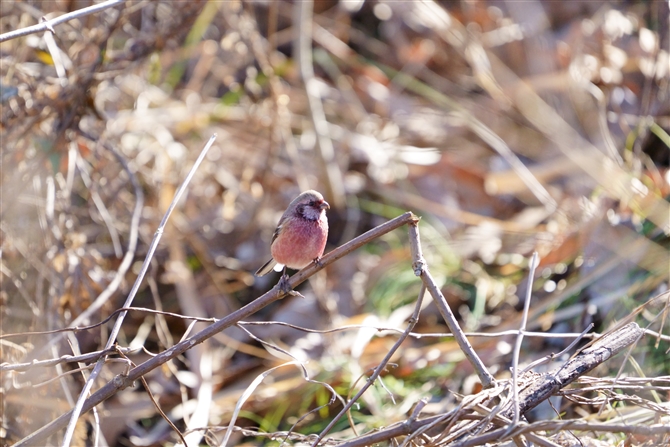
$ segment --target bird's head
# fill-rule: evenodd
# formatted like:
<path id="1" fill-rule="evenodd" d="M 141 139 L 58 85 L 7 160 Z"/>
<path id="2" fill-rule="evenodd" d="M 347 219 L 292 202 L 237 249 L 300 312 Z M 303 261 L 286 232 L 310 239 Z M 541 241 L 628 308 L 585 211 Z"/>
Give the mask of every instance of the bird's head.
<path id="1" fill-rule="evenodd" d="M 330 209 L 330 205 L 325 201 L 323 197 L 319 192 L 313 190 L 309 190 L 302 193 L 289 205 L 289 209 L 294 209 L 299 216 L 309 220 L 319 220 L 326 209 Z"/>

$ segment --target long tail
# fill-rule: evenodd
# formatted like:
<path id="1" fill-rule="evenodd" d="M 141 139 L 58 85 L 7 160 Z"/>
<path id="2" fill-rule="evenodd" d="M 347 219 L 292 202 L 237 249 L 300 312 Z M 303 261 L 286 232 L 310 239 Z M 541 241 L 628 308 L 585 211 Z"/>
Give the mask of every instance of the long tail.
<path id="1" fill-rule="evenodd" d="M 258 270 L 255 274 L 255 276 L 263 276 L 272 271 L 275 266 L 278 263 L 273 259 L 275 258 L 272 258 L 260 268 Z"/>

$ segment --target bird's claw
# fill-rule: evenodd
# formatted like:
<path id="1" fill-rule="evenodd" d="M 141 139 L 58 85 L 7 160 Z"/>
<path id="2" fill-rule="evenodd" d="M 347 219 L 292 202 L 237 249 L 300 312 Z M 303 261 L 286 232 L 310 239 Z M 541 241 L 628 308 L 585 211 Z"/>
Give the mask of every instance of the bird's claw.
<path id="1" fill-rule="evenodd" d="M 289 278 L 288 274 L 283 274 L 280 279 L 278 285 L 280 292 L 287 295 L 291 296 L 295 296 L 305 298 L 302 294 L 292 289 L 290 285 Z"/>
<path id="2" fill-rule="evenodd" d="M 319 257 L 315 257 L 313 261 L 317 267 L 323 267 L 323 263 L 321 262 L 321 258 Z"/>
<path id="3" fill-rule="evenodd" d="M 293 291 L 289 281 L 289 277 L 285 272 L 281 277 L 278 284 L 280 291 L 287 294 L 291 294 Z"/>

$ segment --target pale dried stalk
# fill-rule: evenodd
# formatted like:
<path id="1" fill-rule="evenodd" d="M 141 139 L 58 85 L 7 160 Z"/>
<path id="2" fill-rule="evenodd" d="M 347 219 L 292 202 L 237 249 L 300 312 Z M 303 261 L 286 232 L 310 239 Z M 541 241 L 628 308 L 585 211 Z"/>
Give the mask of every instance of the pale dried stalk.
<path id="1" fill-rule="evenodd" d="M 210 137 L 210 138 L 187 176 L 178 189 L 155 234 L 137 278 L 123 306 L 124 307 L 130 307 L 149 267 L 159 243 L 170 216 L 202 161 L 216 138 L 216 133 Z M 71 415 L 61 446 L 66 447 L 70 445 L 79 415 L 81 414 L 86 397 L 90 391 L 95 380 L 101 372 L 106 360 L 106 356 L 99 359 L 85 384 L 73 409 Z M 104 349 L 112 347 L 115 342 L 128 311 L 122 311 L 111 331 L 110 335 Z"/>
<path id="2" fill-rule="evenodd" d="M 316 142 L 315 146 L 319 164 L 324 177 L 324 181 L 327 195 L 336 209 L 344 209 L 344 186 L 341 171 L 338 166 L 328 124 L 319 93 L 318 82 L 315 77 L 312 58 L 313 10 L 313 0 L 303 0 L 294 4 L 295 39 L 294 48 L 295 56 L 305 88 L 310 115 L 316 136 Z"/>

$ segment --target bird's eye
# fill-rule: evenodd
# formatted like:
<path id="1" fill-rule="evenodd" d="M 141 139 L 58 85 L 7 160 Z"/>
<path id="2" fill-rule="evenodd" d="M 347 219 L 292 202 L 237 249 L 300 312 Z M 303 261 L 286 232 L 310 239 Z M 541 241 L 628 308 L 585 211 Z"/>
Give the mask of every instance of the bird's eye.
<path id="1" fill-rule="evenodd" d="M 309 204 L 309 206 L 314 206 L 316 204 L 315 201 L 310 201 Z"/>

